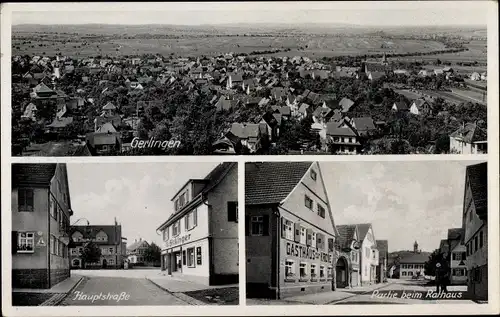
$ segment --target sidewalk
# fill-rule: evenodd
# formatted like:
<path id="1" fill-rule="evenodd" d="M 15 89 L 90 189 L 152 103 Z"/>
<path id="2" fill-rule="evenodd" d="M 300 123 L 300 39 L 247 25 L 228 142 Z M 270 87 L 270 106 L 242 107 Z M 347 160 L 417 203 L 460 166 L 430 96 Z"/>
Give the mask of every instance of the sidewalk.
<path id="1" fill-rule="evenodd" d="M 31 306 L 55 306 L 59 304 L 62 300 L 76 288 L 83 279 L 83 276 L 73 274 L 68 278 L 55 285 L 49 289 L 16 288 L 12 289 L 13 297 L 17 298 L 24 297 L 23 302 L 26 302 L 26 305 Z M 43 299 L 43 302 L 40 302 L 40 299 Z M 20 304 L 20 306 L 24 306 L 25 304 Z M 15 306 L 14 302 L 12 306 Z"/>

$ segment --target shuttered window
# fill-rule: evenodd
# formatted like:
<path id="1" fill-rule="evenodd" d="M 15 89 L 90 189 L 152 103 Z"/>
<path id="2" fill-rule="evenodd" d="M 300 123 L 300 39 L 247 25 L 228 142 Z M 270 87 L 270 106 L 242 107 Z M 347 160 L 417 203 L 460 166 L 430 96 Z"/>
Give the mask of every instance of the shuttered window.
<path id="1" fill-rule="evenodd" d="M 18 211 L 23 212 L 33 212 L 34 208 L 34 193 L 33 189 L 29 188 L 19 188 L 18 191 Z"/>

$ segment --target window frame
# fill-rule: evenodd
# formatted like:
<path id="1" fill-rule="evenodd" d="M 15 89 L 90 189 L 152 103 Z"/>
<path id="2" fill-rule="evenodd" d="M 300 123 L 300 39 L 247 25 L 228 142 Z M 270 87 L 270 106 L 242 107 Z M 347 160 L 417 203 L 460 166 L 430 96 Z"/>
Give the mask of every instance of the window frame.
<path id="1" fill-rule="evenodd" d="M 299 278 L 302 279 L 307 279 L 308 277 L 307 270 L 308 272 L 308 263 L 306 262 L 300 262 L 299 267 Z M 303 276 L 302 273 L 302 269 L 304 269 L 305 274 Z"/>
<path id="2" fill-rule="evenodd" d="M 187 248 L 186 253 L 187 262 L 187 266 L 190 268 L 192 268 L 196 267 L 196 256 L 195 247 L 190 247 L 192 248 Z M 191 262 L 193 263 L 190 263 Z"/>
<path id="3" fill-rule="evenodd" d="M 318 215 L 324 219 L 326 216 L 326 210 L 321 204 L 317 203 Z"/>
<path id="4" fill-rule="evenodd" d="M 251 216 L 250 219 L 250 235 L 253 236 L 264 236 L 264 217 L 260 215 L 256 215 L 258 216 Z M 257 225 L 259 229 L 258 232 L 254 232 L 254 225 Z"/>
<path id="5" fill-rule="evenodd" d="M 310 172 L 310 176 L 313 181 L 316 181 L 317 179 L 317 172 L 313 169 L 311 169 Z"/>
<path id="6" fill-rule="evenodd" d="M 18 232 L 17 233 L 17 248 L 16 253 L 35 253 L 35 232 L 33 231 L 20 231 Z M 21 241 L 25 240 L 25 245 L 28 246 L 28 241 L 32 240 L 32 249 L 30 250 L 23 250 L 19 248 L 21 245 Z M 25 234 L 25 237 L 21 237 L 22 234 Z M 27 235 L 31 235 L 30 237 Z"/>
<path id="7" fill-rule="evenodd" d="M 33 188 L 23 187 L 17 188 L 18 200 L 17 204 L 18 208 L 18 212 L 34 212 L 34 196 L 35 192 Z M 28 204 L 29 200 L 28 197 L 30 196 L 31 198 L 31 205 Z M 21 201 L 21 197 L 23 197 L 24 198 L 22 202 Z M 21 195 L 21 192 L 23 192 L 23 195 Z"/>
<path id="8" fill-rule="evenodd" d="M 304 204 L 308 209 L 313 210 L 314 204 L 313 200 L 306 194 L 304 196 Z M 310 206 L 308 206 L 308 203 L 310 203 Z"/>
<path id="9" fill-rule="evenodd" d="M 291 279 L 296 277 L 295 268 L 295 261 L 291 259 L 285 259 L 285 279 Z M 291 273 L 292 274 L 288 274 L 287 269 L 289 269 Z M 291 263 L 291 265 L 288 264 Z"/>

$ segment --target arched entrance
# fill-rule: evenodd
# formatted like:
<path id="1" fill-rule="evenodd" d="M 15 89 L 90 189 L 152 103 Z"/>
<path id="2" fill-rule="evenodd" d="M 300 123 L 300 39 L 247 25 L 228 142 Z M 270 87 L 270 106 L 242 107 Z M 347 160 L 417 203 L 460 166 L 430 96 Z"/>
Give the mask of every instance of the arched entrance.
<path id="1" fill-rule="evenodd" d="M 107 260 L 105 259 L 103 259 L 102 264 L 102 268 L 107 268 Z"/>
<path id="2" fill-rule="evenodd" d="M 348 263 L 346 258 L 342 256 L 338 260 L 336 266 L 336 287 L 339 288 L 345 288 L 349 286 L 348 271 Z"/>

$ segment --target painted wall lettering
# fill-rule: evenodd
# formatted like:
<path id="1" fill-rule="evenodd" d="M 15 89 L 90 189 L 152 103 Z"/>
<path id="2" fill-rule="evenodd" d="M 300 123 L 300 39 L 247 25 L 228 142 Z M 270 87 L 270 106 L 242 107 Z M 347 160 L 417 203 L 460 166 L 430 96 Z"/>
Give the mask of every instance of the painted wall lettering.
<path id="1" fill-rule="evenodd" d="M 313 260 L 319 260 L 326 263 L 333 263 L 334 255 L 331 253 L 319 252 L 314 248 L 309 247 L 296 244 L 295 243 L 287 242 L 286 245 L 286 252 L 288 256 L 300 257 L 301 258 Z"/>
<path id="2" fill-rule="evenodd" d="M 172 247 L 176 245 L 184 243 L 190 240 L 191 233 L 187 235 L 181 237 L 177 237 L 169 240 L 165 242 L 166 247 Z"/>

